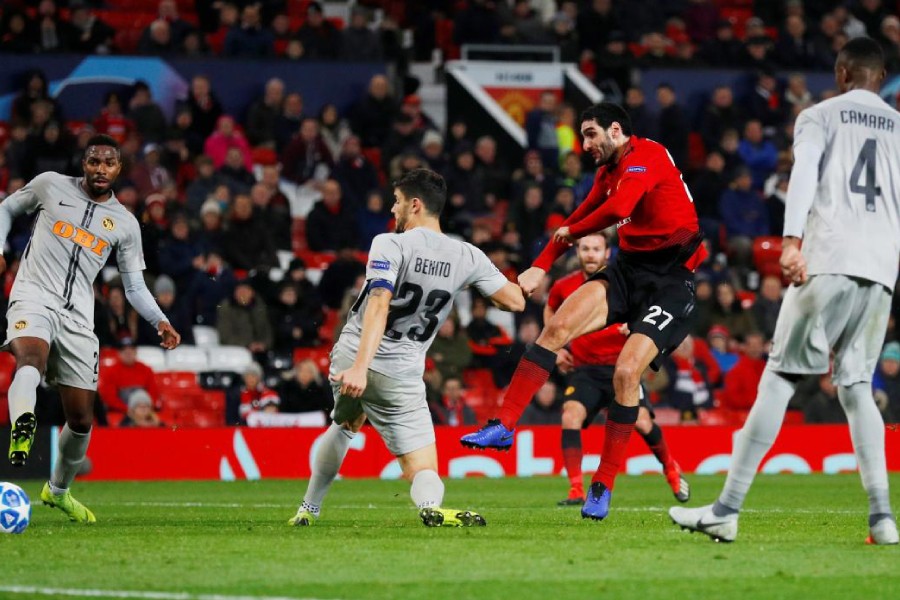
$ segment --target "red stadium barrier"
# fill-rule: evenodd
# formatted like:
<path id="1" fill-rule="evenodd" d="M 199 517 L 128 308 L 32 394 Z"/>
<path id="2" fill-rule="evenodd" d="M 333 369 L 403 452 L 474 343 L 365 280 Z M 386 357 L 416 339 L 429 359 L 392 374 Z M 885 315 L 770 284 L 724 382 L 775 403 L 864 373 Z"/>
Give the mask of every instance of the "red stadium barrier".
<path id="1" fill-rule="evenodd" d="M 227 428 L 202 429 L 180 428 L 141 429 L 113 429 L 95 428 L 88 453 L 94 467 L 86 479 L 101 480 L 216 480 L 272 478 L 305 478 L 309 476 L 311 459 L 322 428 L 275 429 Z M 512 453 L 477 452 L 461 448 L 458 437 L 473 428 L 438 428 L 439 473 L 453 477 L 557 475 L 562 469 L 559 428 L 547 426 L 519 429 Z M 786 426 L 762 466 L 763 472 L 834 473 L 856 470 L 848 428 L 838 425 L 818 426 Z M 665 434 L 674 455 L 687 472 L 716 473 L 727 471 L 735 428 L 726 427 L 684 426 L 667 428 Z M 365 427 L 353 442 L 341 473 L 348 477 L 376 477 L 391 479 L 399 476 L 399 468 L 373 429 Z M 633 474 L 657 471 L 660 467 L 639 436 L 634 435 L 629 446 L 626 472 Z M 591 428 L 584 433 L 585 467 L 590 473 L 596 466 L 602 446 L 603 428 Z M 900 431 L 889 426 L 886 437 L 888 469 L 900 472 Z"/>

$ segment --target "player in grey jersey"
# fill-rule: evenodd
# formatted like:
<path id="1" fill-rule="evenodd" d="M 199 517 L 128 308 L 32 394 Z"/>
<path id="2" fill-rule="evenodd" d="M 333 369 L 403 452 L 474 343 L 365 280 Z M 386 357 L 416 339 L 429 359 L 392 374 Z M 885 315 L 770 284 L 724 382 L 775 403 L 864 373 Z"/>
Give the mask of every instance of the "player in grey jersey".
<path id="1" fill-rule="evenodd" d="M 7 335 L 3 347 L 16 357 L 16 372 L 8 392 L 10 418 L 13 425 L 9 454 L 10 463 L 20 467 L 26 462 L 34 439 L 36 390 L 45 372 L 49 383 L 58 386 L 66 419 L 58 441 L 58 457 L 49 482 L 42 488 L 41 501 L 62 510 L 71 520 L 89 524 L 96 520 L 93 513 L 72 497 L 68 490 L 85 456 L 90 437 L 99 363 L 99 343 L 93 331 L 93 282 L 114 250 L 128 299 L 138 312 L 158 329 L 164 349 L 176 348 L 181 338 L 165 318 L 143 281 L 144 263 L 139 225 L 133 215 L 117 201 L 111 187 L 121 170 L 120 148 L 114 139 L 99 134 L 88 141 L 82 164 L 84 175 L 81 179 L 48 172 L 39 175 L 0 204 L 0 250 L 5 244 L 13 219 L 20 214 L 37 212 L 32 235 L 23 254 L 9 300 Z M 0 274 L 6 269 L 6 261 L 0 254 Z"/>
<path id="2" fill-rule="evenodd" d="M 288 522 L 292 525 L 311 525 L 318 516 L 321 503 L 336 475 L 356 432 L 368 418 L 399 463 L 404 478 L 411 482 L 411 496 L 427 526 L 456 526 L 483 525 L 485 520 L 475 513 L 442 508 L 444 486 L 437 473 L 437 458 L 434 429 L 426 402 L 423 376 L 425 355 L 437 331 L 450 312 L 455 294 L 471 286 L 503 310 L 522 311 L 526 302 L 519 286 L 508 281 L 481 251 L 471 245 L 447 237 L 440 231 L 439 218 L 446 196 L 446 184 L 441 176 L 427 169 L 415 169 L 394 183 L 396 233 L 379 235 L 372 241 L 365 284 L 332 351 L 330 374 L 335 400 L 332 425 L 320 439 L 308 488 L 297 514 Z"/>
<path id="3" fill-rule="evenodd" d="M 691 509 L 672 507 L 669 513 L 675 523 L 687 529 L 702 532 L 719 541 L 734 541 L 738 528 L 738 514 L 761 461 L 774 442 L 800 376 L 828 372 L 830 352 L 834 351 L 833 379 L 838 388 L 838 398 L 846 414 L 862 481 L 869 499 L 869 544 L 898 544 L 898 530 L 890 507 L 884 443 L 884 423 L 873 397 L 871 383 L 889 317 L 892 292 L 897 281 L 900 252 L 900 183 L 897 179 L 897 166 L 900 162 L 900 115 L 877 96 L 885 74 L 881 45 L 869 38 L 854 38 L 841 49 L 834 68 L 840 95 L 803 111 L 795 122 L 794 161 L 786 203 L 783 250 L 780 262 L 784 276 L 794 282 L 785 295 L 773 339 L 773 349 L 759 385 L 758 396 L 744 426 L 735 439 L 731 465 L 723 491 L 714 505 Z"/>

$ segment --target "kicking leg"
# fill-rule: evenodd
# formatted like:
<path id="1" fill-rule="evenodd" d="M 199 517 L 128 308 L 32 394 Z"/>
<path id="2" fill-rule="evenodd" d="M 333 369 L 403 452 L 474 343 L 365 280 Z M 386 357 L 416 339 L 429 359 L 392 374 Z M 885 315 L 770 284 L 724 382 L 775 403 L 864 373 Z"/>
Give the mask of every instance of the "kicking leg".
<path id="1" fill-rule="evenodd" d="M 10 343 L 10 348 L 16 360 L 17 368 L 8 392 L 10 422 L 12 427 L 8 458 L 13 466 L 23 466 L 28 458 L 33 442 L 36 428 L 35 408 L 36 400 L 36 390 L 46 369 L 50 346 L 43 339 L 35 337 L 14 338 Z"/>
<path id="2" fill-rule="evenodd" d="M 640 333 L 632 333 L 626 342 L 618 358 L 613 378 L 613 382 L 616 396 L 608 411 L 601 462 L 592 480 L 590 491 L 582 511 L 582 517 L 601 520 L 607 516 L 612 492 L 617 474 L 623 464 L 628 442 L 638 417 L 640 396 L 640 379 L 642 374 L 659 352 L 655 343 L 650 337 Z"/>
<path id="3" fill-rule="evenodd" d="M 463 436 L 460 441 L 465 447 L 507 449 L 512 446 L 512 431 L 531 399 L 546 381 L 555 366 L 556 352 L 575 337 L 600 329 L 605 325 L 608 313 L 606 298 L 607 281 L 595 280 L 585 283 L 566 299 L 547 324 L 535 343 L 525 353 L 518 365 L 505 395 L 496 420 L 492 420 L 482 431 Z"/>
<path id="4" fill-rule="evenodd" d="M 365 421 L 365 414 L 361 414 L 352 422 L 348 422 L 341 425 L 334 422 L 322 436 L 312 467 L 312 472 L 304 498 L 295 516 L 289 520 L 289 525 L 300 526 L 312 525 L 315 519 L 319 516 L 322 502 L 330 487 L 337 476 L 341 465 L 348 451 L 353 439 Z"/>
<path id="5" fill-rule="evenodd" d="M 884 441 L 885 431 L 883 419 L 875 404 L 870 382 L 861 382 L 847 386 L 838 386 L 838 398 L 847 416 L 852 440 L 863 486 L 869 498 L 869 511 L 870 543 L 881 544 L 898 544 L 898 535 L 895 521 L 890 505 Z"/>
<path id="6" fill-rule="evenodd" d="M 584 498 L 583 475 L 581 466 L 583 457 L 581 429 L 587 417 L 587 412 L 583 403 L 573 400 L 569 400 L 562 406 L 562 429 L 561 438 L 563 462 L 566 470 L 570 486 L 568 497 L 560 501 L 558 505 L 583 505 Z"/>
<path id="7" fill-rule="evenodd" d="M 66 418 L 66 422 L 58 438 L 58 456 L 50 479 L 41 491 L 41 500 L 47 505 L 58 508 L 66 514 L 70 520 L 88 524 L 97 521 L 93 513 L 71 495 L 69 489 L 85 458 L 89 443 L 93 419 L 94 391 L 64 385 L 60 385 L 59 390 Z"/>
<path id="8" fill-rule="evenodd" d="M 652 419 L 649 411 L 641 405 L 636 423 L 635 428 L 642 437 L 648 448 L 652 451 L 663 467 L 663 473 L 676 499 L 680 502 L 687 502 L 690 498 L 690 490 L 688 482 L 684 477 L 678 464 L 671 455 L 661 429 Z"/>

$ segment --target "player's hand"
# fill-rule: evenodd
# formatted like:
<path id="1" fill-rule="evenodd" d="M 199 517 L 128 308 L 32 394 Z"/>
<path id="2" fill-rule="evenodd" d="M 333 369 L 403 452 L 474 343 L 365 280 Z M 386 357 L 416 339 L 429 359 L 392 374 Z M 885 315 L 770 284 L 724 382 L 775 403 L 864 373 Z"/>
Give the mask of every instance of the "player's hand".
<path id="1" fill-rule="evenodd" d="M 629 336 L 630 334 L 630 329 L 627 323 L 623 323 L 619 325 L 618 330 L 619 333 L 624 336 Z"/>
<path id="2" fill-rule="evenodd" d="M 332 382 L 340 383 L 340 394 L 355 398 L 361 397 L 366 388 L 367 382 L 367 369 L 355 366 L 355 365 L 341 372 L 330 378 Z"/>
<path id="3" fill-rule="evenodd" d="M 165 321 L 161 321 L 158 326 L 158 334 L 162 340 L 160 346 L 168 350 L 174 349 L 176 347 L 180 344 L 181 338 L 180 334 L 175 330 L 169 322 Z"/>
<path id="4" fill-rule="evenodd" d="M 568 226 L 561 226 L 554 232 L 553 237 L 553 241 L 557 243 L 564 243 L 568 245 L 574 245 L 575 239 L 571 233 Z"/>
<path id="5" fill-rule="evenodd" d="M 783 275 L 796 285 L 801 285 L 807 281 L 807 263 L 801 252 L 799 245 L 793 244 L 789 244 L 784 246 L 781 254 L 780 263 Z"/>
<path id="6" fill-rule="evenodd" d="M 557 352 L 556 363 L 557 368 L 562 374 L 566 374 L 570 372 L 574 369 L 574 359 L 570 351 L 564 348 Z"/>
<path id="7" fill-rule="evenodd" d="M 518 283 L 526 297 L 530 297 L 541 283 L 546 273 L 544 270 L 538 267 L 530 267 L 518 276 Z"/>
<path id="8" fill-rule="evenodd" d="M 0 274 L 4 273 L 6 270 L 7 265 L 6 264 L 5 257 L 2 255 L 0 255 Z"/>

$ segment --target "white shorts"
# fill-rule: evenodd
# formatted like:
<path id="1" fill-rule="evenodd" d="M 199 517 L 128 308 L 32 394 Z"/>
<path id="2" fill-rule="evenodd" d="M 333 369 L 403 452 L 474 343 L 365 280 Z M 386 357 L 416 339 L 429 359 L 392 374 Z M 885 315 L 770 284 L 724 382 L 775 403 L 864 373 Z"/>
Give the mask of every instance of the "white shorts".
<path id="1" fill-rule="evenodd" d="M 335 405 L 331 418 L 338 423 L 351 422 L 364 413 L 382 438 L 390 452 L 395 456 L 403 455 L 435 443 L 434 427 L 427 404 L 424 380 L 397 379 L 369 370 L 366 389 L 360 399 L 339 394 L 340 384 L 332 383 Z M 350 358 L 332 353 L 330 369 L 331 377 L 350 367 L 354 361 Z"/>
<path id="2" fill-rule="evenodd" d="M 829 371 L 830 351 L 834 350 L 834 365 L 832 377 L 835 384 L 844 386 L 872 380 L 889 319 L 892 291 L 879 283 L 843 275 L 822 274 L 813 276 L 802 286 L 790 286 L 784 298 L 778 317 L 768 364 L 775 371 L 791 374 L 823 374 Z"/>
<path id="3" fill-rule="evenodd" d="M 7 349 L 10 342 L 14 339 L 24 337 L 35 337 L 46 341 L 50 347 L 46 377 L 47 382 L 52 385 L 63 385 L 95 391 L 97 387 L 99 360 L 99 342 L 92 330 L 68 317 L 37 303 L 19 300 L 9 305 L 7 312 L 8 327 L 3 349 Z"/>

